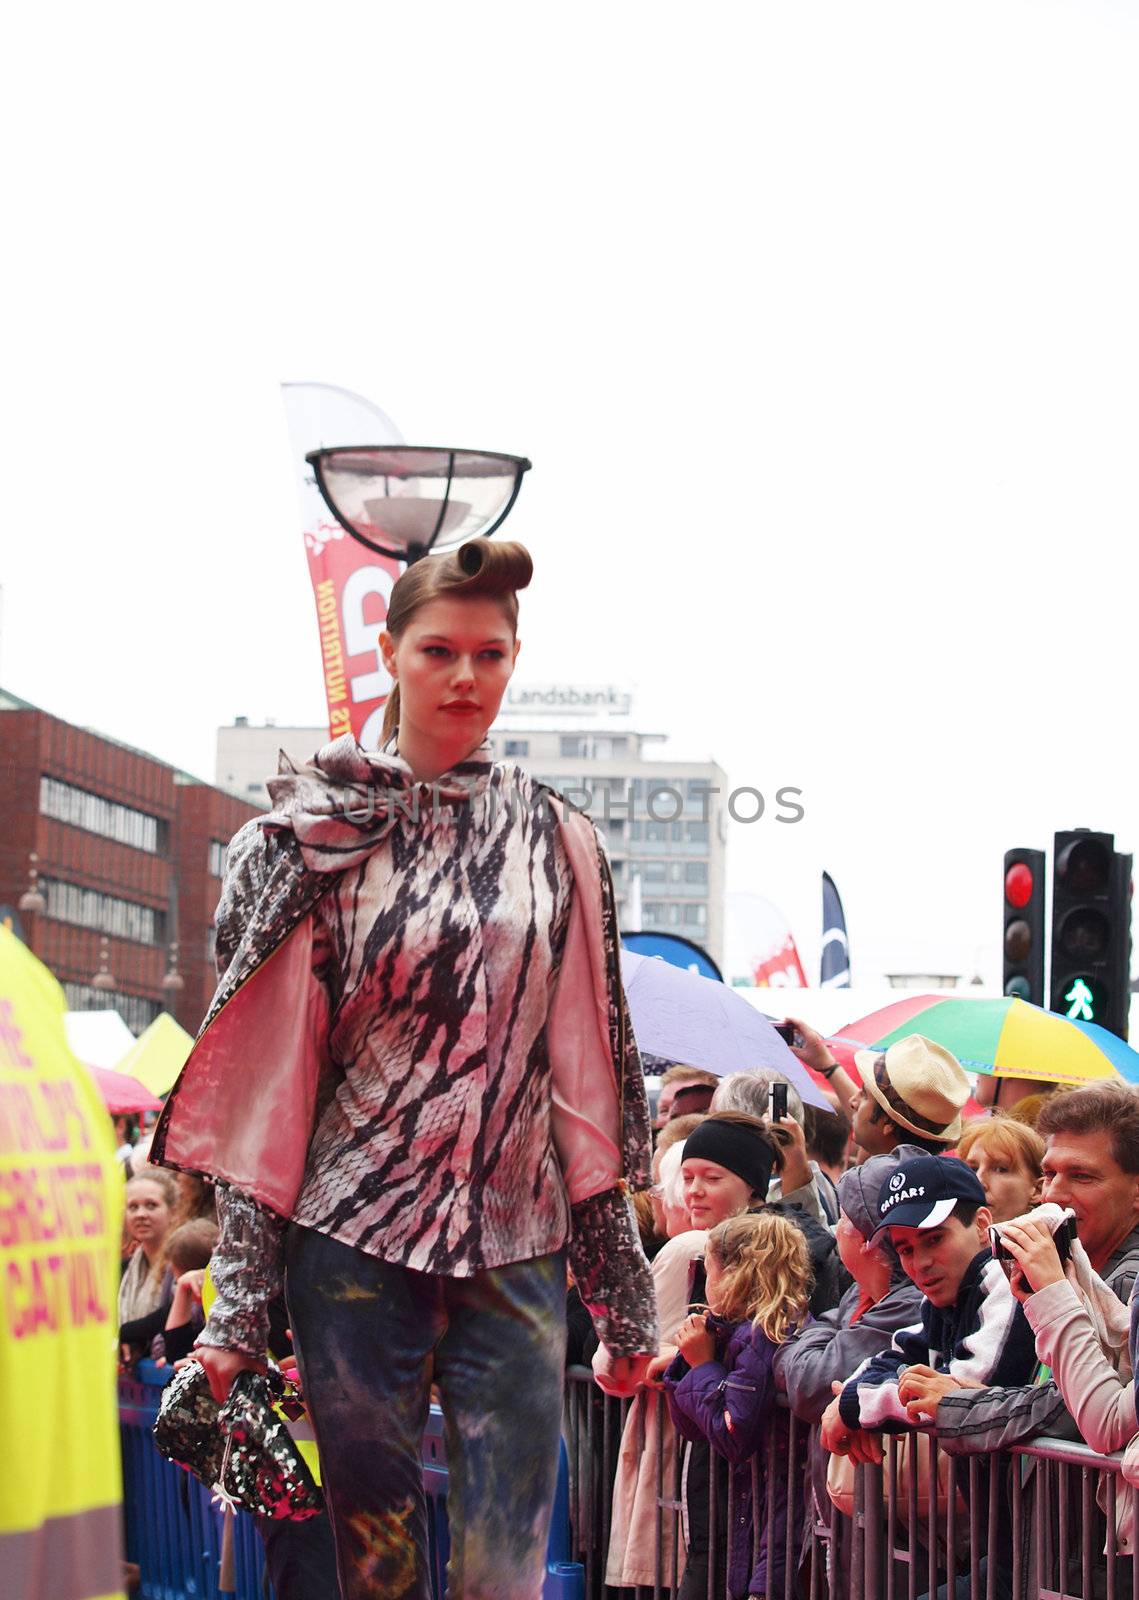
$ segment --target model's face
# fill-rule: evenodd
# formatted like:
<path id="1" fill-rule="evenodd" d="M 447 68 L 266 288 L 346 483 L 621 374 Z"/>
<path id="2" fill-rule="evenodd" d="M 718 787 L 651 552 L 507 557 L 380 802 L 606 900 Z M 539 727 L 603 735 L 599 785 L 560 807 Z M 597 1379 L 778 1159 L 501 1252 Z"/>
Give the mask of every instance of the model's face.
<path id="1" fill-rule="evenodd" d="M 725 1220 L 746 1210 L 752 1200 L 752 1191 L 746 1181 L 716 1163 L 698 1158 L 684 1160 L 681 1170 L 685 1203 L 694 1228 L 708 1230 Z"/>
<path id="2" fill-rule="evenodd" d="M 385 664 L 400 687 L 400 732 L 448 744 L 465 743 L 469 749 L 480 743 L 496 717 L 520 647 L 500 604 L 490 597 L 436 599 L 421 608 L 396 640 L 385 631 L 380 640 Z"/>
<path id="3" fill-rule="evenodd" d="M 972 1223 L 966 1226 L 953 1214 L 940 1226 L 931 1228 L 891 1227 L 889 1233 L 904 1270 L 925 1297 L 935 1306 L 945 1308 L 955 1303 L 963 1278 L 971 1262 L 985 1244 L 992 1217 L 987 1208 L 981 1207 Z"/>
<path id="4" fill-rule="evenodd" d="M 843 1264 L 867 1297 L 875 1304 L 884 1297 L 890 1285 L 890 1264 L 878 1249 L 868 1246 L 865 1237 L 841 1210 L 835 1233 L 838 1252 Z"/>
<path id="5" fill-rule="evenodd" d="M 1125 1173 L 1111 1153 L 1109 1132 L 1079 1134 L 1062 1132 L 1050 1136 L 1043 1160 L 1043 1200 L 1071 1208 L 1076 1213 L 1078 1234 L 1094 1265 L 1101 1264 L 1118 1242 L 1139 1223 L 1139 1175 Z"/>
<path id="6" fill-rule="evenodd" d="M 992 1213 L 994 1222 L 1004 1222 L 1022 1215 L 1036 1205 L 1039 1185 L 1035 1177 L 1018 1163 L 1013 1163 L 984 1148 L 984 1139 L 978 1138 L 969 1149 L 963 1160 L 978 1176 L 984 1189 L 988 1206 Z"/>
<path id="7" fill-rule="evenodd" d="M 158 1245 L 166 1235 L 171 1215 L 163 1189 L 150 1179 L 134 1179 L 128 1186 L 126 1200 L 126 1223 L 129 1237 L 145 1248 Z"/>

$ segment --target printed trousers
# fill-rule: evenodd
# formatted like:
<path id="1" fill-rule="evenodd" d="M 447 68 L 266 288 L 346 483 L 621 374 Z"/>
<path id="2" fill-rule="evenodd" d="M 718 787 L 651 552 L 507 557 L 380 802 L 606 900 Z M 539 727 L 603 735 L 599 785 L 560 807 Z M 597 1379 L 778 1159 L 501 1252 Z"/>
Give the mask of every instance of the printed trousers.
<path id="1" fill-rule="evenodd" d="M 320 1453 L 324 1494 L 332 1526 L 342 1600 L 430 1600 L 426 1507 L 419 1461 L 433 1382 L 440 1390 L 449 1473 L 447 1504 L 451 1545 L 447 1600 L 540 1600 L 550 1516 L 556 1483 L 564 1374 L 566 1269 L 564 1251 L 459 1278 L 445 1278 L 392 1265 L 295 1223 L 286 1236 L 286 1294 L 300 1373 Z"/>

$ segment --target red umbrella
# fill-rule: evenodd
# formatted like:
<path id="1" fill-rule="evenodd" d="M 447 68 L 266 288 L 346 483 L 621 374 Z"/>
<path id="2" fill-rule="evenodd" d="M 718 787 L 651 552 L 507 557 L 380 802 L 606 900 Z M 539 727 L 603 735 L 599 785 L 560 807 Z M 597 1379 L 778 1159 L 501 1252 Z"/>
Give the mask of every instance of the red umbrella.
<path id="1" fill-rule="evenodd" d="M 89 1065 L 88 1070 L 94 1078 L 108 1112 L 113 1115 L 124 1115 L 129 1113 L 161 1110 L 162 1102 L 152 1095 L 148 1089 L 135 1078 L 108 1069 Z"/>

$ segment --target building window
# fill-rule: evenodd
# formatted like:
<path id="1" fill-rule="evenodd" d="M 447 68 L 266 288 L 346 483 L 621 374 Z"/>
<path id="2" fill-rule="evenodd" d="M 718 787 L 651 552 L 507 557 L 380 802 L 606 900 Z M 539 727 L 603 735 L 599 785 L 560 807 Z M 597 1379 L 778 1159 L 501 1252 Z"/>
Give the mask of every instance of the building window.
<path id="1" fill-rule="evenodd" d="M 704 861 L 689 861 L 684 864 L 684 877 L 686 882 L 696 884 L 706 885 L 708 881 L 708 864 Z"/>
<path id="2" fill-rule="evenodd" d="M 118 991 L 99 991 L 88 985 L 65 982 L 63 986 L 68 1008 L 75 1011 L 105 1010 L 112 1009 L 118 1012 L 133 1033 L 140 1034 L 158 1015 L 162 1008 L 160 1002 L 135 995 L 125 994 Z"/>
<path id="3" fill-rule="evenodd" d="M 708 843 L 709 837 L 709 824 L 702 821 L 690 821 L 685 824 L 686 836 L 689 842 Z"/>
<path id="4" fill-rule="evenodd" d="M 682 822 L 675 821 L 669 824 L 671 831 L 671 838 L 676 842 L 682 842 L 685 836 L 684 830 L 686 825 Z"/>
<path id="5" fill-rule="evenodd" d="M 565 758 L 581 758 L 587 756 L 586 740 L 579 736 L 569 736 L 563 735 L 560 739 L 560 757 Z"/>
<path id="6" fill-rule="evenodd" d="M 670 824 L 662 822 L 648 821 L 644 823 L 644 839 L 649 842 L 663 843 L 668 841 Z"/>
<path id="7" fill-rule="evenodd" d="M 507 738 L 504 742 L 504 757 L 526 758 L 529 753 L 529 739 L 513 739 Z"/>
<path id="8" fill-rule="evenodd" d="M 642 923 L 645 928 L 660 927 L 666 924 L 667 907 L 664 902 L 652 901 L 643 901 L 642 906 Z"/>
<path id="9" fill-rule="evenodd" d="M 40 808 L 41 814 L 151 853 L 159 853 L 160 835 L 160 819 L 108 800 L 56 779 L 42 776 L 40 791 Z"/>
<path id="10" fill-rule="evenodd" d="M 668 904 L 668 919 L 670 926 L 679 926 L 681 919 L 681 907 L 675 903 Z"/>
<path id="11" fill-rule="evenodd" d="M 642 878 L 645 883 L 664 883 L 667 879 L 668 864 L 664 861 L 651 860 L 641 863 L 640 870 Z"/>
<path id="12" fill-rule="evenodd" d="M 219 878 L 224 876 L 228 848 L 227 844 L 211 839 L 209 846 L 209 870 L 212 875 Z"/>
<path id="13" fill-rule="evenodd" d="M 691 904 L 683 906 L 685 925 L 703 928 L 706 924 L 707 916 L 707 907 L 703 904 Z"/>
<path id="14" fill-rule="evenodd" d="M 152 908 L 60 881 L 40 878 L 40 887 L 45 896 L 47 915 L 63 922 L 100 931 L 109 935 L 151 945 L 165 941 L 165 915 Z"/>

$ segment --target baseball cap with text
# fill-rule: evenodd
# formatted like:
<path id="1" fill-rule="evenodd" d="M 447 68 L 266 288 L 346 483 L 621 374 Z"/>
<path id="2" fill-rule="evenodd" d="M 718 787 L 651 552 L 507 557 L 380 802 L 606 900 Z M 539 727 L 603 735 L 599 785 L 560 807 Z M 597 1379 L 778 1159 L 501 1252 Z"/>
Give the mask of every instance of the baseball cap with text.
<path id="1" fill-rule="evenodd" d="M 878 1199 L 878 1224 L 876 1233 L 893 1226 L 928 1229 L 939 1226 L 946 1221 L 959 1201 L 974 1205 L 986 1205 L 985 1191 L 977 1175 L 961 1160 L 924 1154 L 901 1163 L 883 1182 Z"/>

